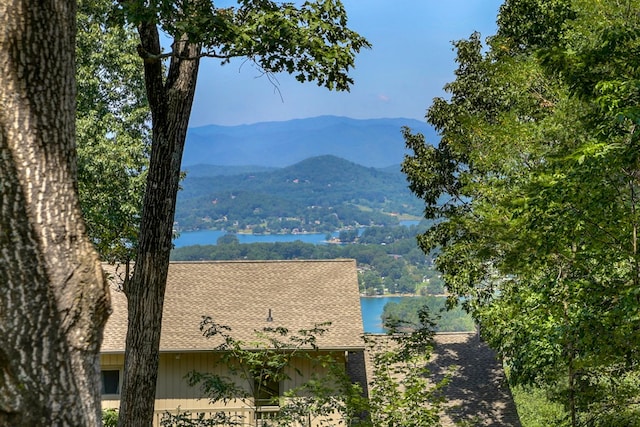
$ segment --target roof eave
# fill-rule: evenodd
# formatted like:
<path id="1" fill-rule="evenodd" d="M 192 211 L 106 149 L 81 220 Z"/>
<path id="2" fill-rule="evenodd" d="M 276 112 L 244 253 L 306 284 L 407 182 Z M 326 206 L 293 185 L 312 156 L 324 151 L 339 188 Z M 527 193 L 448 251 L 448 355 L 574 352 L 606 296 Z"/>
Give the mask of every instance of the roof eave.
<path id="1" fill-rule="evenodd" d="M 210 348 L 202 349 L 160 349 L 160 354 L 185 353 L 198 353 L 219 352 L 215 350 Z M 365 347 L 361 345 L 356 346 L 343 346 L 325 347 L 321 347 L 315 350 L 324 352 L 331 351 L 364 351 Z M 111 349 L 109 350 L 102 350 L 100 355 L 112 355 L 123 354 L 126 352 L 123 350 Z M 304 350 L 314 350 L 309 348 Z M 254 349 L 257 350 L 264 350 L 262 349 Z M 245 350 L 251 350 L 250 348 Z"/>

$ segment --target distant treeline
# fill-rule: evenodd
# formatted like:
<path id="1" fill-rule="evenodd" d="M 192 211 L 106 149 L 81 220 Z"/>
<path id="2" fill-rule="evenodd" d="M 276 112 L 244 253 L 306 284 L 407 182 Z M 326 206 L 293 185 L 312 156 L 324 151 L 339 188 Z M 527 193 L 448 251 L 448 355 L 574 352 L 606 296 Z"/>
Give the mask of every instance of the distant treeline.
<path id="1" fill-rule="evenodd" d="M 471 316 L 458 306 L 448 311 L 446 305 L 446 297 L 426 296 L 425 297 L 407 298 L 399 302 L 388 302 L 383 309 L 382 319 L 384 324 L 393 323 L 399 321 L 398 325 L 401 330 L 404 326 L 408 328 L 419 323 L 419 317 L 418 313 L 421 308 L 426 306 L 435 324 L 435 332 L 452 332 L 471 331 L 475 329 L 475 323 Z"/>

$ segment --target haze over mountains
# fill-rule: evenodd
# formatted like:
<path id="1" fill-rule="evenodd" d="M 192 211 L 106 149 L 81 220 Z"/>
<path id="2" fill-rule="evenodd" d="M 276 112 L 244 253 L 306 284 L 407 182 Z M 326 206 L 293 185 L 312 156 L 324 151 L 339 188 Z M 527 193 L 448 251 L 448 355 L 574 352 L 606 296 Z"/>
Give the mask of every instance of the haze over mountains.
<path id="1" fill-rule="evenodd" d="M 250 166 L 253 171 L 267 167 L 278 168 L 289 166 L 311 157 L 331 155 L 368 167 L 382 168 L 400 164 L 406 151 L 401 133 L 402 126 L 408 126 L 415 132 L 423 133 L 429 143 L 437 142 L 437 135 L 431 126 L 424 122 L 412 119 L 396 118 L 370 119 L 361 120 L 334 116 L 321 116 L 312 118 L 234 126 L 211 125 L 189 129 L 183 159 L 183 168 L 195 172 L 199 169 L 196 165 L 237 166 Z"/>
<path id="2" fill-rule="evenodd" d="M 437 139 L 434 130 L 425 123 L 410 119 L 379 119 L 359 120 L 342 117 L 324 116 L 314 118 L 236 126 L 208 126 L 189 129 L 182 167 L 187 172 L 177 199 L 176 228 L 183 230 L 210 228 L 233 230 L 263 230 L 267 232 L 285 232 L 288 228 L 309 232 L 324 232 L 357 225 L 380 225 L 397 223 L 399 217 L 419 217 L 424 204 L 409 191 L 406 179 L 399 169 L 406 151 L 401 126 L 408 126 L 415 132 L 422 132 L 430 143 Z"/>

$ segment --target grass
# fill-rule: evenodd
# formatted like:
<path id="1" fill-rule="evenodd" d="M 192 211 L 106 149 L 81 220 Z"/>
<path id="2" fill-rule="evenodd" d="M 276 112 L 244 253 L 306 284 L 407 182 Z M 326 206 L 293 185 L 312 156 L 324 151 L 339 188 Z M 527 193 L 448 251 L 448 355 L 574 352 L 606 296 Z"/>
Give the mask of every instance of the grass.
<path id="1" fill-rule="evenodd" d="M 567 415 L 562 405 L 549 400 L 544 389 L 536 388 L 526 388 L 519 386 L 512 386 L 511 391 L 515 402 L 522 426 L 523 427 L 545 427 L 561 425 L 562 421 Z"/>

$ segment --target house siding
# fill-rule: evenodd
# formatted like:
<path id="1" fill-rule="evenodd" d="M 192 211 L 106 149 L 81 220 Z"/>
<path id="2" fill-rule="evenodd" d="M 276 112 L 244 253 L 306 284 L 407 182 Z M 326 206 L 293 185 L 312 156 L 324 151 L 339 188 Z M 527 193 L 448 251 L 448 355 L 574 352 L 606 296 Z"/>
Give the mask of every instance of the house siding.
<path id="1" fill-rule="evenodd" d="M 203 372 L 219 369 L 223 375 L 229 368 L 216 362 L 220 355 L 210 351 L 224 342 L 220 335 L 207 336 L 199 329 L 204 316 L 210 316 L 217 324 L 233 327 L 233 338 L 248 343 L 256 339 L 255 332 L 266 328 L 281 327 L 293 332 L 304 330 L 330 322 L 327 331 L 317 337 L 316 345 L 323 353 L 334 351 L 341 364 L 345 364 L 345 351 L 364 351 L 362 321 L 355 259 L 336 260 L 254 261 L 172 262 L 169 267 L 163 312 L 159 367 L 155 406 L 157 427 L 162 414 L 167 411 L 214 412 L 222 408 L 246 411 L 249 405 L 237 400 L 227 404 L 211 404 L 198 387 L 189 387 L 184 376 L 192 370 Z M 102 346 L 102 362 L 105 370 L 118 369 L 122 373 L 127 326 L 127 300 L 121 288 L 126 268 L 104 264 L 104 268 L 111 282 L 111 299 L 113 312 L 106 323 Z M 299 387 L 313 374 L 324 375 L 324 371 L 303 358 L 292 363 L 290 374 L 291 380 L 280 385 L 281 391 Z M 103 408 L 118 408 L 119 395 L 103 395 Z M 112 389 L 115 375 L 111 374 L 109 385 Z M 249 419 L 253 419 L 253 412 L 249 412 Z"/>
<path id="2" fill-rule="evenodd" d="M 180 412 L 205 413 L 223 410 L 243 416 L 247 419 L 253 419 L 253 411 L 250 404 L 245 403 L 240 400 L 231 401 L 226 404 L 222 402 L 210 403 L 199 387 L 193 387 L 189 386 L 185 377 L 191 371 L 216 373 L 222 375 L 229 375 L 227 366 L 220 362 L 220 355 L 212 352 L 193 352 L 191 353 L 162 353 L 160 356 L 155 405 L 154 427 L 159 427 L 162 416 L 165 412 L 175 413 Z M 302 386 L 313 375 L 321 375 L 326 374 L 326 370 L 314 365 L 308 358 L 294 358 L 287 372 L 290 379 L 283 382 L 281 391 Z M 122 369 L 124 364 L 124 354 L 102 354 L 101 359 L 101 366 L 102 370 L 111 369 Z M 102 395 L 102 409 L 119 408 L 119 395 Z M 334 357 L 341 363 L 345 363 L 344 352 L 335 352 Z M 310 427 L 321 426 L 321 420 L 311 422 Z M 244 387 L 249 392 L 248 383 Z"/>
<path id="3" fill-rule="evenodd" d="M 124 354 L 102 354 L 100 360 L 101 370 L 112 370 L 116 369 L 120 370 L 120 383 L 117 389 L 120 389 L 122 380 L 122 371 L 124 364 Z M 103 394 L 102 397 L 102 409 L 117 409 L 119 406 L 119 395 Z"/>

